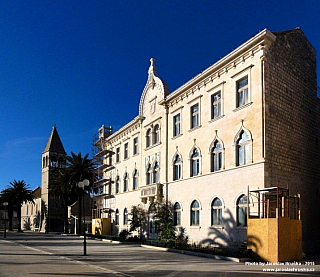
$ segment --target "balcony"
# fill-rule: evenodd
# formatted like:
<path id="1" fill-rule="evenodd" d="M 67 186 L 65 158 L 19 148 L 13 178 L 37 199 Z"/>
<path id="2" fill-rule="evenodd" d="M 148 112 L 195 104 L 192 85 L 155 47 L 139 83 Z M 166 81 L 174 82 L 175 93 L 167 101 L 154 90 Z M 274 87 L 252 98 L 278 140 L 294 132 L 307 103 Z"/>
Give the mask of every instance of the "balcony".
<path id="1" fill-rule="evenodd" d="M 94 184 L 95 186 L 100 185 L 107 184 L 105 183 L 110 182 L 110 178 L 106 178 L 102 177 L 98 179 L 94 182 Z"/>
<path id="2" fill-rule="evenodd" d="M 100 151 L 98 153 L 97 152 L 95 156 L 98 157 L 102 157 L 108 154 L 111 155 L 114 153 L 110 150 L 106 149 L 101 150 L 99 149 Z"/>
<path id="3" fill-rule="evenodd" d="M 148 185 L 144 187 L 141 188 L 141 193 L 140 197 L 142 202 L 146 203 L 148 199 L 149 201 L 156 200 L 161 200 L 163 196 L 163 184 L 157 183 L 156 184 Z"/>

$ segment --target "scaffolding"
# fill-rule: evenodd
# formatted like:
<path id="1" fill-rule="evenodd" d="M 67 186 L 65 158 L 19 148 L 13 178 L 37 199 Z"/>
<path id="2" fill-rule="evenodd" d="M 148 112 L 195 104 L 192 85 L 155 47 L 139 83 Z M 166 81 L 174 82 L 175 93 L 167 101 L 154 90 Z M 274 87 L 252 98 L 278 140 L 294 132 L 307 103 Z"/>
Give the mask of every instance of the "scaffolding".
<path id="1" fill-rule="evenodd" d="M 289 188 L 282 188 L 278 186 L 252 190 L 248 192 L 247 211 L 248 220 L 247 235 L 247 245 L 253 252 L 252 258 L 257 261 L 267 261 L 275 263 L 279 262 L 300 260 L 302 257 L 302 233 L 301 210 L 301 201 L 300 194 L 290 195 Z"/>
<path id="2" fill-rule="evenodd" d="M 105 148 L 105 139 L 109 137 L 113 132 L 113 128 L 103 125 L 99 129 L 98 134 L 93 135 L 92 152 L 93 160 L 95 169 L 94 172 L 93 195 L 94 201 L 94 205 L 92 211 L 92 218 L 101 218 L 102 214 L 104 211 L 104 199 L 111 195 L 111 179 L 105 177 L 106 170 L 110 169 L 112 165 L 112 158 L 113 152 Z"/>
<path id="3" fill-rule="evenodd" d="M 290 195 L 289 188 L 282 188 L 278 186 L 276 187 L 272 187 L 253 190 L 249 191 L 248 199 L 252 199 L 252 203 L 249 204 L 253 207 L 247 210 L 250 212 L 248 214 L 249 218 L 269 218 L 288 217 L 292 219 L 300 220 L 301 214 L 301 200 L 299 192 L 295 195 Z"/>

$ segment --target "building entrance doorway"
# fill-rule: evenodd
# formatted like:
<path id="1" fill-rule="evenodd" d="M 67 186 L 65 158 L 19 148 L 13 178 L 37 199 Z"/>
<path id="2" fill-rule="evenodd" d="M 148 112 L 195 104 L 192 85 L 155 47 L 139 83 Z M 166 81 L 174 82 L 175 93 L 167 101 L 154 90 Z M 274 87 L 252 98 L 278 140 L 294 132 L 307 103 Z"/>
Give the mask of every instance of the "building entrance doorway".
<path id="1" fill-rule="evenodd" d="M 154 217 L 155 215 L 155 207 L 153 203 L 152 203 L 149 208 L 148 213 L 148 238 L 151 239 L 156 239 L 158 238 L 158 234 L 157 230 L 156 221 Z"/>

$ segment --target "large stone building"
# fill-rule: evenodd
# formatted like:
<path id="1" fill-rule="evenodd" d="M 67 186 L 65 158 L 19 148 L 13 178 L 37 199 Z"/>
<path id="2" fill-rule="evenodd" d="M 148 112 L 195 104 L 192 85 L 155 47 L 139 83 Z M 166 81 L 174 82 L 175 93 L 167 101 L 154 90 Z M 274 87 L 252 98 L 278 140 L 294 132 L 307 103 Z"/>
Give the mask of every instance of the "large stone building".
<path id="1" fill-rule="evenodd" d="M 129 227 L 128 218 L 132 205 L 140 205 L 150 210 L 154 200 L 169 199 L 173 204 L 176 225 L 184 227 L 191 241 L 223 245 L 238 245 L 247 240 L 247 190 L 272 187 L 289 187 L 291 194 L 301 194 L 301 216 L 303 224 L 303 246 L 306 253 L 319 249 L 320 216 L 319 181 L 319 100 L 317 96 L 316 52 L 301 30 L 297 29 L 280 32 L 263 30 L 201 73 L 171 93 L 166 83 L 159 78 L 152 58 L 148 73 L 148 78 L 141 97 L 138 116 L 114 133 L 103 125 L 99 132 L 99 139 L 96 143 L 102 163 L 99 169 L 103 177 L 96 183 L 101 185 L 101 193 L 97 200 L 97 217 L 111 217 L 113 234 Z M 148 238 L 157 238 L 151 211 L 146 232 Z M 253 201 L 249 198 L 249 209 L 254 209 Z"/>

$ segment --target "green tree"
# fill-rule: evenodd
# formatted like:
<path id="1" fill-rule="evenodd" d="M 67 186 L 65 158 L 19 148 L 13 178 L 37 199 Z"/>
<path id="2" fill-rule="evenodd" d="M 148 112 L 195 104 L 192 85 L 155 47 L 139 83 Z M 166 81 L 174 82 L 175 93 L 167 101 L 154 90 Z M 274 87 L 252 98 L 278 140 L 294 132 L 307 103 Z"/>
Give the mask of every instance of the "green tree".
<path id="1" fill-rule="evenodd" d="M 173 214 L 172 205 L 170 201 L 165 201 L 167 202 L 156 202 L 153 204 L 155 208 L 154 210 L 154 214 L 153 218 L 155 219 L 159 235 L 159 239 L 165 241 L 169 242 L 170 241 L 174 241 L 176 236 L 176 231 L 174 226 L 173 225 Z"/>
<path id="2" fill-rule="evenodd" d="M 70 180 L 70 177 L 65 170 L 61 169 L 59 170 L 54 172 L 54 173 L 51 180 L 50 179 L 49 192 L 51 197 L 58 199 L 62 202 L 63 207 L 64 211 L 63 210 L 64 220 L 64 234 L 68 234 L 69 230 L 68 209 L 68 207 L 76 201 L 77 201 L 77 192 L 71 188 L 69 178 Z"/>
<path id="3" fill-rule="evenodd" d="M 83 157 L 80 151 L 77 155 L 71 151 L 71 156 L 66 156 L 66 167 L 61 169 L 54 179 L 51 190 L 53 195 L 63 200 L 65 208 L 64 215 L 65 213 L 65 232 L 67 232 L 68 226 L 67 219 L 68 221 L 67 211 L 67 207 L 72 204 L 76 200 L 73 196 L 78 196 L 79 218 L 80 219 L 82 218 L 82 196 L 84 196 L 84 193 L 89 193 L 92 189 L 93 182 L 94 164 L 93 160 L 88 158 L 89 154 L 87 154 Z M 86 192 L 78 187 L 78 183 L 87 178 L 90 182 L 90 186 L 85 188 Z M 78 222 L 78 231 L 81 232 L 81 219 Z"/>
<path id="4" fill-rule="evenodd" d="M 20 181 L 13 180 L 15 181 L 9 183 L 11 184 L 2 192 L 12 205 L 16 207 L 17 211 L 18 227 L 18 232 L 22 232 L 21 225 L 21 208 L 23 204 L 29 202 L 34 203 L 34 196 L 32 192 L 33 191 L 29 189 L 29 185 L 26 184 L 24 180 L 18 180 Z"/>
<path id="5" fill-rule="evenodd" d="M 139 206 L 132 206 L 130 214 L 131 215 L 131 219 L 129 219 L 130 225 L 130 232 L 138 230 L 140 239 L 142 239 L 142 235 L 144 227 L 147 217 L 147 212 L 142 206 L 138 205 Z"/>

